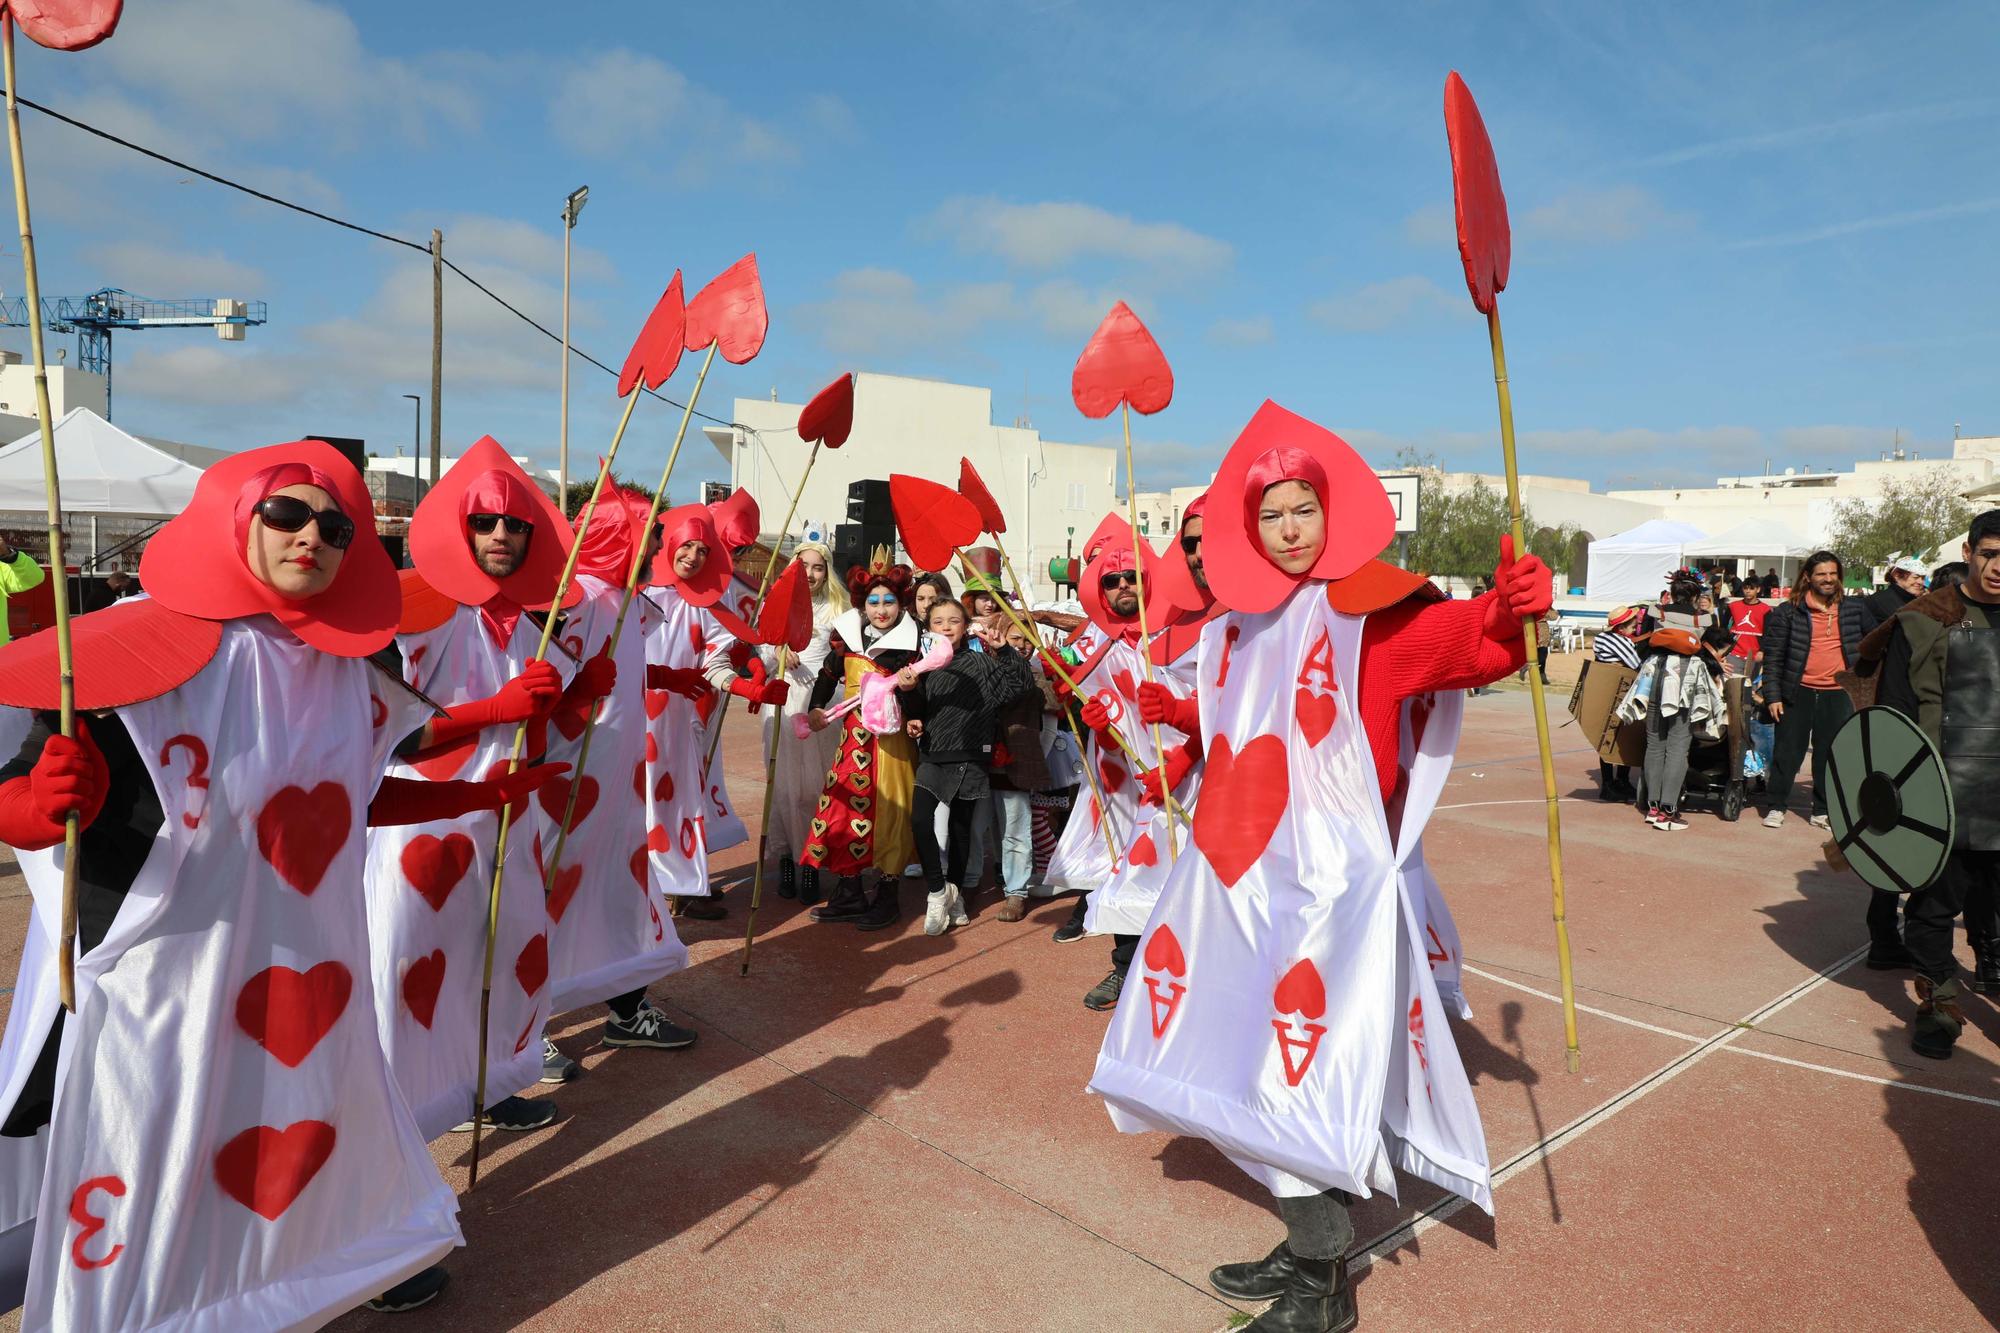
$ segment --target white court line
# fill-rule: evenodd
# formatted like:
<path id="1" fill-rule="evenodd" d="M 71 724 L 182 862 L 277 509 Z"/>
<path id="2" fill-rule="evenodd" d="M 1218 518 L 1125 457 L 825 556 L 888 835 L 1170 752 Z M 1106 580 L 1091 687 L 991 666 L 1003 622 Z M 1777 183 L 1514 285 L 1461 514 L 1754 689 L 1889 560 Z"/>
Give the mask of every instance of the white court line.
<path id="1" fill-rule="evenodd" d="M 1505 799 L 1436 805 L 1432 808 L 1436 811 L 1520 804 L 1531 804 L 1542 805 L 1546 804 L 1546 797 Z M 1591 804 L 1602 804 L 1595 798 L 1569 797 L 1558 797 L 1558 803 Z"/>
<path id="2" fill-rule="evenodd" d="M 1575 1006 L 1580 1011 L 1657 1034 L 1692 1042 L 1699 1042 L 1707 1039 L 1579 1003 Z M 1561 997 L 1486 971 L 1467 963 L 1461 962 L 1462 970 L 1487 980 L 1552 1002 L 1561 1003 Z"/>
<path id="3" fill-rule="evenodd" d="M 1519 1171 L 1539 1162 L 1595 1126 L 1605 1122 L 1735 1040 L 1758 1023 L 1785 1008 L 1865 956 L 1868 947 L 1862 946 L 1781 996 L 1677 1056 L 1645 1078 L 1508 1159 L 1491 1177 L 1495 1190 Z M 1463 1197 L 1452 1195 L 1366 1244 L 1349 1263 L 1351 1272 L 1367 1266 L 1379 1257 L 1393 1252 L 1469 1205 Z"/>

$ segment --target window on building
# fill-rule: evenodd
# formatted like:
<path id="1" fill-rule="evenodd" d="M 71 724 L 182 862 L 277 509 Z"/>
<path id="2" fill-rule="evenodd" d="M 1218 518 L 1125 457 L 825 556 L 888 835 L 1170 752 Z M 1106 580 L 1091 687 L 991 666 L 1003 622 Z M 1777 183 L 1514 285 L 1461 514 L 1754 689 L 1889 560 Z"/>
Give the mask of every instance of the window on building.
<path id="1" fill-rule="evenodd" d="M 1066 507 L 1073 510 L 1083 510 L 1087 504 L 1085 484 L 1078 482 L 1068 483 Z"/>

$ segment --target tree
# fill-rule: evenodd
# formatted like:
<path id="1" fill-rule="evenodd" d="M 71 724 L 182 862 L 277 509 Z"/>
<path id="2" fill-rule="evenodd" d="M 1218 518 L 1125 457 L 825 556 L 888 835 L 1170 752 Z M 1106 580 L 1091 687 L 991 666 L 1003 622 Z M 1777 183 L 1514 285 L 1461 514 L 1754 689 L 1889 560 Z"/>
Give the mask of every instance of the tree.
<path id="1" fill-rule="evenodd" d="M 1937 546 L 1964 538 L 1976 509 L 1960 493 L 1964 484 L 1954 469 L 1939 465 L 1906 479 L 1893 479 L 1885 483 L 1879 500 L 1855 499 L 1834 505 L 1830 545 L 1852 569 L 1866 570 L 1907 554 L 1927 559 Z"/>
<path id="2" fill-rule="evenodd" d="M 1397 452 L 1397 466 L 1420 475 L 1418 530 L 1409 543 L 1406 559 L 1409 568 L 1430 574 L 1471 579 L 1491 575 L 1497 563 L 1501 536 L 1511 532 L 1511 519 L 1505 494 L 1478 477 L 1466 488 L 1449 492 L 1434 456 L 1406 448 Z M 1529 549 L 1556 570 L 1567 565 L 1569 546 L 1578 530 L 1570 524 L 1539 528 L 1527 506 L 1523 506 L 1523 526 L 1530 535 Z"/>
<path id="3" fill-rule="evenodd" d="M 595 476 L 594 471 L 588 480 L 574 481 L 569 484 L 563 507 L 565 514 L 574 521 L 580 516 L 595 486 Z M 650 496 L 652 489 L 614 472 L 607 481 L 607 488 L 614 485 L 637 491 Z M 671 507 L 671 499 L 663 499 L 661 506 L 662 512 Z"/>

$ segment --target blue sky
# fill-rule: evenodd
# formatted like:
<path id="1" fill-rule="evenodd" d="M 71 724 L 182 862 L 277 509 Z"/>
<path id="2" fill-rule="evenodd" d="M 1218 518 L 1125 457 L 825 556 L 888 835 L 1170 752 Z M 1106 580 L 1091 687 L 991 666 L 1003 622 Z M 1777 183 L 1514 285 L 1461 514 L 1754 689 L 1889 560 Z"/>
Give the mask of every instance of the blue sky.
<path id="1" fill-rule="evenodd" d="M 152 146 L 356 221 L 420 239 L 441 225 L 452 257 L 553 326 L 559 312 L 561 197 L 582 182 L 593 191 L 576 238 L 575 341 L 614 365 L 676 266 L 695 287 L 747 250 L 758 252 L 771 305 L 771 336 L 759 360 L 711 375 L 703 406 L 725 417 L 733 394 L 802 398 L 844 368 L 991 384 L 1000 421 L 1024 414 L 1055 440 L 1109 440 L 1068 402 L 1068 368 L 1104 308 L 1123 297 L 1148 321 L 1176 367 L 1177 401 L 1139 427 L 1141 486 L 1200 481 L 1264 396 L 1329 424 L 1381 463 L 1409 445 L 1459 467 L 1498 470 L 1490 360 L 1457 266 L 1440 102 L 1445 71 L 1459 68 L 1482 103 L 1510 201 L 1516 260 L 1502 303 L 1525 469 L 1624 486 L 1875 456 L 1898 428 L 1919 449 L 1999 430 L 2000 97 L 1990 90 L 2000 11 L 1984 6 L 1274 5 L 911 2 L 809 6 L 330 4 L 309 0 L 142 0 L 107 45 L 78 55 L 23 52 L 23 93 Z M 265 298 L 272 320 L 241 345 L 176 331 L 126 335 L 118 341 L 117 418 L 132 429 L 235 448 L 316 433 L 362 435 L 381 453 L 410 438 L 409 392 L 428 392 L 429 260 L 242 198 L 25 112 L 44 292 Z M 555 347 L 448 278 L 446 449 L 485 434 L 554 462 L 558 358 Z M 589 459 L 615 420 L 610 378 L 579 364 L 573 378 L 572 457 Z M 652 403 L 626 443 L 632 473 L 655 476 L 675 419 Z M 699 449 L 686 480 L 716 473 L 715 455 Z"/>

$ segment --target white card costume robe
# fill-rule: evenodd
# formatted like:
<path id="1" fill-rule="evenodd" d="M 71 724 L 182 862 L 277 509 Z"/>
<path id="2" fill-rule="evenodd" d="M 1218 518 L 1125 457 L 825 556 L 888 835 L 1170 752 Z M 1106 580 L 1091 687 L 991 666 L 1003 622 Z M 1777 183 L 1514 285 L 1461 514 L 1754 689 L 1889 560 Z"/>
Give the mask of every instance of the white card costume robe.
<path id="1" fill-rule="evenodd" d="M 1322 583 L 1308 581 L 1270 613 L 1221 616 L 1202 632 L 1199 704 L 1207 758 L 1192 842 L 1168 878 L 1106 1036 L 1091 1083 L 1122 1132 L 1161 1131 L 1204 1137 L 1278 1196 L 1299 1196 L 1338 1187 L 1360 1195 L 1394 1190 L 1397 1166 L 1491 1209 L 1490 1180 L 1479 1117 L 1421 944 L 1422 927 L 1403 892 L 1367 738 L 1354 707 L 1363 619 L 1333 611 Z"/>
<path id="2" fill-rule="evenodd" d="M 781 713 L 767 707 L 763 709 L 765 746 L 777 745 L 769 836 L 769 853 L 777 860 L 799 861 L 811 837 L 810 826 L 827 774 L 836 759 L 841 728 L 827 727 L 800 738 L 794 734 L 792 719 L 810 712 L 812 689 L 830 651 L 833 617 L 829 605 L 816 603 L 813 636 L 807 647 L 797 654 L 787 654 L 788 664 L 783 679 L 791 686 Z M 767 646 L 760 650 L 769 677 L 776 680 L 780 649 Z"/>
<path id="3" fill-rule="evenodd" d="M 452 819 L 370 830 L 367 883 L 381 1041 L 424 1137 L 435 1138 L 470 1118 L 477 1082 L 479 1008 L 499 811 L 481 810 Z M 511 824 L 494 957 L 486 1094 L 488 1105 L 539 1080 L 542 1064 L 541 1029 L 549 1013 L 549 921 L 532 841 L 542 820 L 534 798 L 524 798 Z M 460 605 L 436 629 L 397 636 L 407 680 L 446 708 L 492 696 L 522 671 L 535 652 L 541 631 L 531 616 L 519 615 L 504 651 L 491 637 L 477 608 Z M 391 775 L 412 780 L 476 780 L 505 771 L 513 746 L 516 724 L 487 726 L 440 756 L 391 763 Z M 548 659 L 566 679 L 578 664 L 553 648 Z"/>
<path id="4" fill-rule="evenodd" d="M 363 878 L 365 815 L 395 742 L 423 723 L 428 711 L 364 661 L 319 652 L 261 616 L 225 623 L 215 657 L 189 680 L 158 698 L 116 709 L 139 754 L 158 761 L 152 773 L 164 820 L 103 941 L 76 962 L 77 1010 L 63 1032 L 23 1325 L 30 1329 L 312 1329 L 422 1269 L 461 1243 L 454 1196 L 439 1177 L 377 1042 Z M 5 1082 L 10 1106 L 57 1006 L 53 951 L 32 932 L 8 1030 Z M 43 932 L 61 910 L 61 847 L 20 854 Z"/>
<path id="5" fill-rule="evenodd" d="M 1089 890 L 1086 929 L 1099 934 L 1138 934 L 1144 927 L 1172 866 L 1168 812 L 1161 806 L 1140 803 L 1138 776 L 1129 757 L 1116 745 L 1106 744 L 1093 733 L 1086 736 L 1086 762 L 1090 764 L 1106 807 L 1100 812 L 1087 784 L 1077 792 L 1083 808 L 1073 813 L 1044 874 L 1045 883 L 1059 890 Z M 1145 681 L 1145 663 L 1139 648 L 1121 639 L 1113 641 L 1078 684 L 1107 711 L 1112 726 L 1125 737 L 1148 770 L 1159 766 L 1153 728 L 1140 720 L 1136 687 Z M 1189 777 L 1174 789 L 1175 800 L 1188 809 L 1195 783 Z M 1156 679 L 1182 697 L 1188 690 L 1171 673 L 1157 672 Z M 1181 732 L 1163 724 L 1160 735 L 1171 749 L 1186 739 Z M 1122 855 L 1114 859 L 1106 834 L 1107 826 Z M 1103 640 L 1093 631 L 1091 653 Z"/>
<path id="6" fill-rule="evenodd" d="M 1462 1019 L 1471 1019 L 1472 1011 L 1462 989 L 1463 960 L 1460 939 L 1441 888 L 1424 859 L 1422 834 L 1451 770 L 1463 716 L 1464 694 L 1453 689 L 1405 700 L 1399 712 L 1399 767 L 1405 776 L 1401 815 L 1395 835 L 1401 886 L 1420 926 L 1420 937 L 1435 984 L 1447 1009 Z"/>
<path id="7" fill-rule="evenodd" d="M 706 848 L 711 852 L 728 850 L 749 841 L 748 828 L 735 810 L 729 793 L 721 750 L 716 748 L 713 766 L 706 774 L 704 805 Z M 735 670 L 727 665 L 727 652 L 737 642 L 712 615 L 704 615 L 706 638 L 706 656 L 696 664 L 708 670 L 711 683 L 716 685 L 725 669 L 733 679 Z M 754 624 L 757 605 L 757 589 L 740 574 L 733 574 L 723 598 L 745 624 Z M 707 711 L 699 713 L 701 753 L 704 764 L 726 712 L 742 712 L 741 703 L 725 709 L 726 696 L 718 692 Z M 724 681 L 717 690 L 727 688 Z"/>
<path id="8" fill-rule="evenodd" d="M 583 727 L 572 736 L 551 721 L 547 760 L 572 764 L 570 779 L 549 784 L 536 804 L 538 866 L 546 868 L 554 850 L 570 785 L 576 785 L 576 803 L 560 866 L 546 895 L 551 937 L 552 1013 L 561 1013 L 632 991 L 686 967 L 688 956 L 669 919 L 665 896 L 656 890 L 650 867 L 646 753 L 649 736 L 644 706 L 646 653 L 641 615 L 650 604 L 636 595 L 613 653 L 618 678 L 611 693 L 599 702 L 586 769 L 578 773 Z M 570 611 L 563 628 L 565 642 L 586 661 L 602 652 L 616 624 L 625 589 L 594 576 L 577 574 L 584 599 Z M 653 840 L 665 842 L 663 827 Z"/>
<path id="9" fill-rule="evenodd" d="M 708 836 L 715 823 L 711 801 L 700 780 L 709 742 L 697 705 L 682 693 L 649 689 L 645 698 L 651 744 L 645 749 L 650 805 L 648 843 L 653 890 L 660 895 L 709 896 Z M 647 664 L 679 670 L 700 670 L 711 638 L 722 634 L 713 617 L 669 585 L 646 588 L 640 594 L 650 608 L 644 638 Z M 718 781 L 723 765 L 719 749 L 715 765 Z"/>

